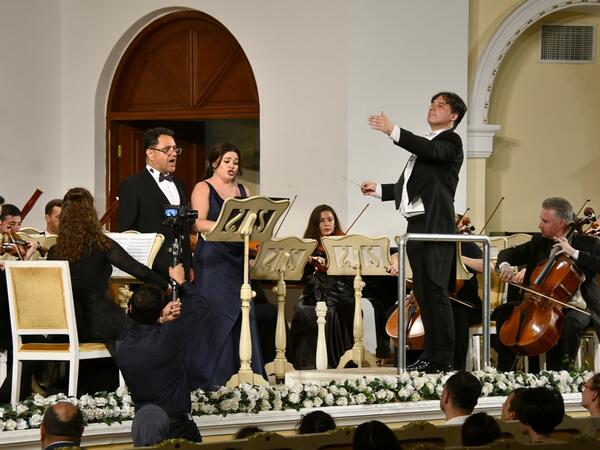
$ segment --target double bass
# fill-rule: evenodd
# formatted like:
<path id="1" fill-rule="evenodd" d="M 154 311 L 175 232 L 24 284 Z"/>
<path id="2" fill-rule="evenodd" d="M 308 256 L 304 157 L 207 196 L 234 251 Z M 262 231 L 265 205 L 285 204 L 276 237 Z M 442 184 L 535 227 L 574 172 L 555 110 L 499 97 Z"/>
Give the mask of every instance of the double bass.
<path id="1" fill-rule="evenodd" d="M 584 278 L 582 271 L 578 268 L 570 258 L 563 254 L 557 254 L 560 247 L 554 246 L 549 258 L 539 263 L 534 270 L 531 277 L 532 281 L 528 287 L 523 287 L 525 291 L 524 297 L 520 305 L 515 308 L 509 318 L 503 325 L 499 334 L 500 341 L 516 353 L 531 356 L 544 353 L 551 349 L 558 341 L 561 335 L 563 318 L 562 308 L 566 306 L 571 307 L 568 302 L 577 291 Z M 565 237 L 569 242 L 575 230 L 581 230 L 582 226 L 595 220 L 594 211 L 590 208 L 585 208 L 584 217 L 569 224 L 569 229 Z"/>

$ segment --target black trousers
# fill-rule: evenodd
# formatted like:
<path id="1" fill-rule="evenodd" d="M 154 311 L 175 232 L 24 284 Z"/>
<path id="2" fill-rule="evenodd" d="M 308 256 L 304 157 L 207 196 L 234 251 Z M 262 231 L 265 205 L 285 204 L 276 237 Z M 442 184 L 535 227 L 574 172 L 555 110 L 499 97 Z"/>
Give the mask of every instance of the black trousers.
<path id="1" fill-rule="evenodd" d="M 179 438 L 185 439 L 192 442 L 203 442 L 199 431 L 191 416 L 185 415 L 183 416 L 173 417 L 169 417 L 169 426 L 168 439 Z"/>
<path id="2" fill-rule="evenodd" d="M 448 292 L 448 285 L 452 267 L 435 267 L 437 274 L 444 273 L 439 278 L 445 281 L 431 279 L 429 275 L 434 268 L 428 266 L 436 263 L 427 254 L 434 247 L 448 248 L 451 253 L 454 244 L 416 241 L 408 241 L 407 246 L 407 253 L 413 274 L 413 286 L 416 298 L 420 308 L 425 333 L 424 344 L 424 350 L 419 359 L 445 366 L 453 364 L 454 342 L 454 320 Z M 408 220 L 407 233 L 424 233 L 424 219 L 420 216 Z"/>
<path id="3" fill-rule="evenodd" d="M 562 312 L 564 316 L 561 335 L 556 345 L 546 353 L 547 370 L 559 370 L 568 369 L 570 365 L 576 358 L 580 345 L 580 343 L 583 332 L 590 322 L 590 317 L 582 313 L 569 308 L 563 308 Z M 496 320 L 496 326 L 498 337 L 495 341 L 495 348 L 498 354 L 498 371 L 508 371 L 512 370 L 515 362 L 516 354 L 509 348 L 504 345 L 500 342 L 499 335 L 502 325 L 507 321 L 515 307 L 519 306 L 519 302 L 512 302 L 501 305 L 495 309 L 492 318 Z M 530 371 L 534 372 L 539 366 L 537 362 L 537 357 L 530 360 Z"/>
<path id="4" fill-rule="evenodd" d="M 454 364 L 453 366 L 455 370 L 465 370 L 466 364 L 466 359 L 468 351 L 469 327 L 482 322 L 482 310 L 479 308 L 470 308 L 452 301 L 452 308 L 454 321 L 455 331 Z"/>

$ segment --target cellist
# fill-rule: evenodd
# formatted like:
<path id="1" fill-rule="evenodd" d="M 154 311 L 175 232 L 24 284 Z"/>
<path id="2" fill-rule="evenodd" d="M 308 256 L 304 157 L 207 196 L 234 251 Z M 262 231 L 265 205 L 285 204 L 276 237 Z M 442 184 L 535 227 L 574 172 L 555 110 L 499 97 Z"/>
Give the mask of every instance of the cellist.
<path id="1" fill-rule="evenodd" d="M 576 293 L 571 299 L 570 304 L 581 309 L 587 308 L 596 314 L 600 314 L 600 289 L 595 279 L 596 272 L 600 272 L 600 240 L 574 232 L 570 241 L 565 237 L 574 218 L 572 206 L 565 198 L 553 197 L 543 200 L 539 226 L 542 235 L 537 234 L 527 243 L 500 251 L 498 256 L 496 268 L 502 281 L 510 282 L 515 278 L 511 266 L 525 266 L 524 285 L 529 286 L 532 273 L 538 263 L 549 257 L 552 249 L 556 247 L 556 254 L 563 254 L 570 258 L 585 275 L 585 279 Z M 559 370 L 567 368 L 577 355 L 582 334 L 590 322 L 590 316 L 571 308 L 562 308 L 564 315 L 562 333 L 557 343 L 547 354 L 547 365 L 549 370 Z M 498 370 L 507 371 L 512 369 L 515 359 L 515 353 L 498 341 L 497 345 L 498 359 Z M 496 321 L 496 329 L 500 331 L 502 326 L 519 302 L 510 302 L 498 307 L 492 316 Z M 597 333 L 600 333 L 600 323 L 597 318 L 592 321 Z"/>

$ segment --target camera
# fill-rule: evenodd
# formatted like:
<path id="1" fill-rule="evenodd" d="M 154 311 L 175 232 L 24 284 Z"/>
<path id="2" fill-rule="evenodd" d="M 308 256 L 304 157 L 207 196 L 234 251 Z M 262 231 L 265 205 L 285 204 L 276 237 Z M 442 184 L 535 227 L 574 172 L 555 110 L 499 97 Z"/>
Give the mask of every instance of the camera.
<path id="1" fill-rule="evenodd" d="M 198 216 L 198 212 L 195 210 L 189 210 L 187 206 L 183 205 L 164 205 L 164 217 L 163 224 L 173 228 L 180 229 L 184 224 L 188 224 L 195 220 Z"/>

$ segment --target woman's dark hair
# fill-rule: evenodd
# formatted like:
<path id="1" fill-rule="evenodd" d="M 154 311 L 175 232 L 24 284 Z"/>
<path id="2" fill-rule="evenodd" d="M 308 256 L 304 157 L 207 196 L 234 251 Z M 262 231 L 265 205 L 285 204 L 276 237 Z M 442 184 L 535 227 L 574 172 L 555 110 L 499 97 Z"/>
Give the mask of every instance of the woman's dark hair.
<path id="1" fill-rule="evenodd" d="M 564 417 L 564 402 L 561 394 L 557 390 L 544 387 L 537 387 L 533 388 L 528 388 L 519 394 L 519 400 L 517 406 L 517 413 L 518 419 L 522 424 L 529 425 L 536 433 L 544 435 L 549 435 L 562 421 Z"/>
<path id="2" fill-rule="evenodd" d="M 362 424 L 357 427 L 353 439 L 353 450 L 396 450 L 400 449 L 397 439 L 391 429 L 386 425 L 379 421 L 370 421 Z"/>
<path id="3" fill-rule="evenodd" d="M 501 437 L 501 431 L 499 425 L 495 419 L 484 412 L 480 412 L 471 415 L 466 419 L 461 428 L 461 438 L 463 446 L 478 446 L 485 445 L 494 441 Z"/>
<path id="4" fill-rule="evenodd" d="M 243 175 L 242 166 L 242 157 L 239 149 L 235 145 L 228 142 L 223 143 L 219 143 L 212 147 L 209 153 L 208 158 L 208 166 L 207 164 L 205 179 L 210 178 L 214 173 L 214 169 L 219 166 L 224 155 L 229 152 L 235 152 L 238 158 L 239 165 L 237 174 L 238 176 Z"/>
<path id="5" fill-rule="evenodd" d="M 334 230 L 332 235 L 341 234 L 342 232 L 338 218 L 336 213 L 332 207 L 325 204 L 321 204 L 314 208 L 309 218 L 308 222 L 307 227 L 304 233 L 304 238 L 320 240 L 321 235 L 319 225 L 320 225 L 321 213 L 326 211 L 331 212 L 334 218 Z"/>
<path id="6" fill-rule="evenodd" d="M 335 429 L 336 425 L 334 419 L 328 414 L 322 411 L 316 410 L 302 417 L 298 429 L 298 434 L 320 433 Z"/>
<path id="7" fill-rule="evenodd" d="M 254 435 L 263 431 L 261 428 L 254 426 L 247 426 L 240 429 L 235 433 L 234 438 L 235 439 L 244 439 Z"/>
<path id="8" fill-rule="evenodd" d="M 91 193 L 85 189 L 78 186 L 69 190 L 64 196 L 60 218 L 60 226 L 55 248 L 57 256 L 61 259 L 71 262 L 79 261 L 84 250 L 91 252 L 94 246 L 106 252 L 110 247 L 110 239 L 104 234 L 98 218 Z"/>

